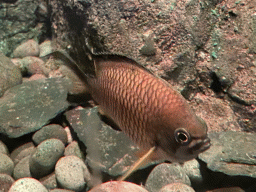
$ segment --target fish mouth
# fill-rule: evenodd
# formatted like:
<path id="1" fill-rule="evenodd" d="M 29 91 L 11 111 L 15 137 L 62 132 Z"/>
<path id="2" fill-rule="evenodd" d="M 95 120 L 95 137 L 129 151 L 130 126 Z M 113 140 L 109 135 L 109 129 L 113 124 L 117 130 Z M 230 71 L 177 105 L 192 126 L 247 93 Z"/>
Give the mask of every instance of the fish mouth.
<path id="1" fill-rule="evenodd" d="M 207 138 L 203 140 L 198 140 L 190 145 L 189 147 L 190 151 L 194 154 L 198 154 L 205 151 L 210 148 L 211 145 L 210 140 L 207 136 Z"/>

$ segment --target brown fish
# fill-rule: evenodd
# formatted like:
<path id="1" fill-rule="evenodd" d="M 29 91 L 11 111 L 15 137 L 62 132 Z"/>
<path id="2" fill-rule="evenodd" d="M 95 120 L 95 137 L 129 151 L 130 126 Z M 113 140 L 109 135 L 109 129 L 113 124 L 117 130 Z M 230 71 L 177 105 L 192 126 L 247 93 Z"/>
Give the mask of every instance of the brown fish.
<path id="1" fill-rule="evenodd" d="M 201 118 L 197 117 L 181 94 L 173 89 L 171 85 L 134 61 L 124 56 L 116 55 L 92 55 L 92 59 L 94 63 L 95 71 L 95 75 L 85 75 L 86 86 L 94 101 L 99 104 L 104 113 L 114 121 L 124 133 L 128 135 L 131 139 L 141 147 L 146 150 L 154 149 L 154 160 L 168 160 L 172 162 L 183 162 L 197 157 L 199 153 L 204 151 L 210 147 L 210 141 L 207 135 L 207 125 Z M 73 70 L 81 72 L 74 61 L 68 62 Z"/>

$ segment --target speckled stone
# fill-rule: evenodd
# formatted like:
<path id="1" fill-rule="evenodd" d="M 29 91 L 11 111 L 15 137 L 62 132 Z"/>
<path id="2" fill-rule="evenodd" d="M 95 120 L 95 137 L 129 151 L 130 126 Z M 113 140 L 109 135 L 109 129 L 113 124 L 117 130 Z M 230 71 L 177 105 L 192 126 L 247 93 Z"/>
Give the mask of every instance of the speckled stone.
<path id="1" fill-rule="evenodd" d="M 60 140 L 65 144 L 67 144 L 67 134 L 63 127 L 57 124 L 53 124 L 45 126 L 34 134 L 32 138 L 36 145 L 40 144 L 43 141 L 48 139 L 55 138 Z"/>
<path id="2" fill-rule="evenodd" d="M 76 191 L 64 189 L 53 189 L 49 191 L 52 192 L 74 192 Z"/>
<path id="3" fill-rule="evenodd" d="M 30 155 L 34 152 L 35 148 L 34 144 L 32 143 L 34 142 L 29 142 L 20 146 L 11 152 L 10 156 L 13 161 L 15 165 L 25 157 Z"/>
<path id="4" fill-rule="evenodd" d="M 4 154 L 0 154 L 0 173 L 5 173 L 9 175 L 12 175 L 14 168 L 14 164 L 10 157 L 8 155 Z"/>
<path id="5" fill-rule="evenodd" d="M 0 140 L 0 153 L 8 155 L 9 153 L 9 151 L 6 145 Z"/>
<path id="6" fill-rule="evenodd" d="M 205 176 L 207 175 L 207 171 L 203 170 L 205 169 L 200 169 L 200 165 L 198 161 L 195 159 L 188 161 L 183 164 L 182 167 L 187 175 L 191 181 L 192 182 L 196 184 L 197 185 L 201 185 L 203 183 L 204 179 Z M 204 175 L 204 177 L 203 178 L 202 172 Z"/>
<path id="7" fill-rule="evenodd" d="M 16 48 L 13 52 L 13 57 L 22 58 L 28 56 L 39 56 L 39 44 L 33 39 L 31 39 L 23 43 L 17 47 Z"/>
<path id="8" fill-rule="evenodd" d="M 14 182 L 13 184 L 8 192 L 39 192 L 48 192 L 48 190 L 37 180 L 33 178 L 22 178 Z"/>
<path id="9" fill-rule="evenodd" d="M 176 182 L 183 183 L 189 185 L 191 185 L 190 181 L 188 177 L 185 172 L 179 164 L 173 163 L 172 164 L 166 163 L 162 163 L 154 168 L 151 172 L 146 181 L 145 187 L 148 191 L 153 192 L 157 192 L 164 186 L 173 183 L 178 183 Z"/>
<path id="10" fill-rule="evenodd" d="M 191 187 L 185 184 L 181 183 L 171 183 L 173 184 L 169 184 L 160 189 L 160 191 L 158 192 L 180 192 L 178 191 L 183 192 L 195 192 L 195 190 Z"/>
<path id="11" fill-rule="evenodd" d="M 44 177 L 39 180 L 48 190 L 57 188 L 58 186 L 56 178 L 55 173 L 51 173 L 53 174 L 50 174 Z"/>
<path id="12" fill-rule="evenodd" d="M 86 186 L 86 182 L 90 181 L 90 174 L 85 164 L 79 157 L 75 156 L 65 156 L 60 159 L 57 163 L 55 168 L 55 172 L 57 181 L 62 188 L 77 191 L 79 191 L 83 190 Z"/>
<path id="13" fill-rule="evenodd" d="M 30 156 L 27 156 L 22 159 L 15 165 L 13 173 L 13 176 L 15 180 L 26 177 L 32 177 L 31 174 L 30 170 L 29 163 Z"/>
<path id="14" fill-rule="evenodd" d="M 33 177 L 38 178 L 45 176 L 53 171 L 56 163 L 59 159 L 62 155 L 63 157 L 65 147 L 63 143 L 58 139 L 49 139 L 42 142 L 42 143 L 38 145 L 35 151 L 31 156 L 29 164 L 30 166 L 30 170 Z"/>
<path id="15" fill-rule="evenodd" d="M 89 192 L 148 192 L 147 190 L 140 186 L 133 183 L 122 181 L 110 181 L 105 183 L 104 183 L 90 190 Z"/>
<path id="16" fill-rule="evenodd" d="M 11 185 L 16 181 L 10 176 L 11 175 L 5 174 L 0 173 L 0 191 L 2 192 L 6 192 L 10 189 Z"/>
<path id="17" fill-rule="evenodd" d="M 81 150 L 77 141 L 74 141 L 70 143 L 65 149 L 64 155 L 67 156 L 73 155 L 78 157 L 82 159 L 84 159 L 85 158 L 83 152 Z"/>

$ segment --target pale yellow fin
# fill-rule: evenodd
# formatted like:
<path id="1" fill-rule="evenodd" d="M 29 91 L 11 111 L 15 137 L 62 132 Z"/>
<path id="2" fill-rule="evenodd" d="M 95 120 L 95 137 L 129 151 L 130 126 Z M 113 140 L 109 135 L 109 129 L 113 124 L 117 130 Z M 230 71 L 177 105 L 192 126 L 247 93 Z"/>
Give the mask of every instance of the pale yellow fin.
<path id="1" fill-rule="evenodd" d="M 132 166 L 122 177 L 118 178 L 118 181 L 123 181 L 128 177 L 135 171 L 144 164 L 144 162 L 150 158 L 150 157 L 154 152 L 156 148 L 155 146 L 153 147 L 143 156 L 132 165 Z"/>

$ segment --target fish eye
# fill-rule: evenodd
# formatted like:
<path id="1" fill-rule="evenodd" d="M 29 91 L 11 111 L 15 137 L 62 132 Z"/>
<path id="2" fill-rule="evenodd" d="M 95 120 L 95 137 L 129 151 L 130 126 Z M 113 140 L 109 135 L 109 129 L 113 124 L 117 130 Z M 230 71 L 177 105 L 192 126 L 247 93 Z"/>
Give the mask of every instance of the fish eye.
<path id="1" fill-rule="evenodd" d="M 183 145 L 186 145 L 190 143 L 191 138 L 189 133 L 183 128 L 177 128 L 174 133 L 175 137 L 175 140 L 179 143 Z"/>

